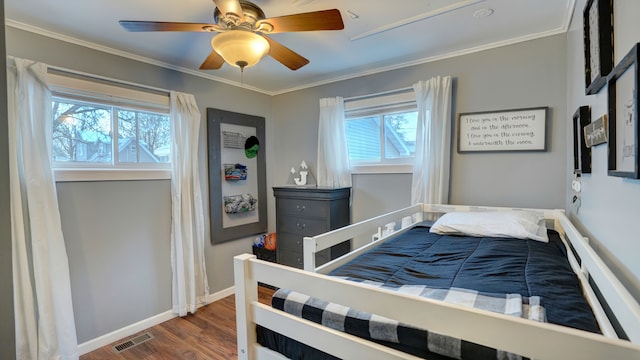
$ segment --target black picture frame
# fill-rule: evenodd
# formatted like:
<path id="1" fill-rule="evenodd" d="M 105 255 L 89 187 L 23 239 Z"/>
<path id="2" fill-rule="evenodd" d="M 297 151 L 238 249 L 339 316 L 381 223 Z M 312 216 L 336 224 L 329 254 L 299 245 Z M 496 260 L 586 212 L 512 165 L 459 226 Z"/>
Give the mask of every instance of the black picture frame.
<path id="1" fill-rule="evenodd" d="M 265 144 L 265 121 L 264 117 L 249 115 L 211 108 L 207 108 L 207 135 L 210 223 L 211 243 L 216 244 L 267 232 L 268 223 L 267 218 L 266 165 Z M 257 200 L 256 209 L 245 213 L 226 213 L 223 198 L 243 193 L 248 189 L 245 181 L 236 181 L 230 182 L 225 179 L 225 164 L 230 161 L 235 161 L 241 157 L 248 164 L 252 164 L 247 169 L 247 177 L 251 182 L 249 189 Z M 245 154 L 245 139 L 240 140 L 228 137 L 227 129 L 233 127 L 247 130 L 247 135 L 255 136 L 259 143 L 258 153 L 254 158 L 248 159 Z"/>
<path id="2" fill-rule="evenodd" d="M 591 119 L 591 112 L 589 106 L 580 106 L 573 115 L 573 135 L 574 139 L 573 143 L 574 159 L 574 174 L 584 174 L 591 173 L 591 148 L 587 147 L 584 136 L 584 127 L 590 123 Z"/>
<path id="3" fill-rule="evenodd" d="M 585 91 L 586 95 L 597 94 L 607 82 L 607 77 L 613 68 L 614 63 L 613 18 L 613 0 L 588 0 L 585 6 L 583 14 L 584 52 L 585 68 Z"/>
<path id="4" fill-rule="evenodd" d="M 638 91 L 640 87 L 638 76 L 638 63 L 640 47 L 640 43 L 635 45 L 613 70 L 608 79 L 608 137 L 608 175 L 612 176 L 639 179 L 640 158 L 638 156 L 638 141 L 640 132 L 638 125 L 638 105 L 640 101 Z"/>

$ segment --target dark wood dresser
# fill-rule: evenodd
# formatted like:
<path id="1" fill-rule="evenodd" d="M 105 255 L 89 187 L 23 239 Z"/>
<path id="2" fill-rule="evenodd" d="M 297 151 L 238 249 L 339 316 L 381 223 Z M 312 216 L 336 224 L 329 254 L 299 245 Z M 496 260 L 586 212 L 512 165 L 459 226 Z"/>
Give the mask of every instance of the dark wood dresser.
<path id="1" fill-rule="evenodd" d="M 303 269 L 303 236 L 314 236 L 350 224 L 351 220 L 350 211 L 350 187 L 339 188 L 319 187 L 283 186 L 281 187 L 273 187 L 274 195 L 276 199 L 276 230 L 277 236 L 276 257 L 278 263 Z M 350 251 L 352 247 L 349 240 L 316 254 L 316 266 L 323 264 Z"/>

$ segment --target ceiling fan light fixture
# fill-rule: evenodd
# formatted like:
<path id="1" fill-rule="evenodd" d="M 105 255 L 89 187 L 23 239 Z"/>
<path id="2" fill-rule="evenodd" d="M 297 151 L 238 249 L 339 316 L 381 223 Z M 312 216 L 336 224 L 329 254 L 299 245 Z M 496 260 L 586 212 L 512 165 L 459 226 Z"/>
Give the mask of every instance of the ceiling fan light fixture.
<path id="1" fill-rule="evenodd" d="M 253 32 L 244 30 L 230 30 L 214 36 L 211 42 L 212 48 L 230 65 L 241 68 L 250 67 L 258 63 L 270 50 L 269 42 L 263 37 Z"/>

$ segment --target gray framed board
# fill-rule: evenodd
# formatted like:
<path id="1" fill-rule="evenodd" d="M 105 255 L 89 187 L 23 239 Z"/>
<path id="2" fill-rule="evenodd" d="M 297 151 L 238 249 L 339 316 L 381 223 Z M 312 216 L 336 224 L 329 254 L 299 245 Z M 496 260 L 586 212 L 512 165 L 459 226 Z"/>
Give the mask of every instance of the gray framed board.
<path id="1" fill-rule="evenodd" d="M 216 109 L 207 108 L 207 136 L 211 243 L 215 244 L 267 232 L 267 209 L 265 143 L 265 118 Z"/>
<path id="2" fill-rule="evenodd" d="M 458 153 L 481 152 L 517 151 L 546 151 L 546 127 L 548 107 L 537 107 L 535 108 L 528 108 L 493 111 L 466 113 L 459 114 L 458 124 Z"/>

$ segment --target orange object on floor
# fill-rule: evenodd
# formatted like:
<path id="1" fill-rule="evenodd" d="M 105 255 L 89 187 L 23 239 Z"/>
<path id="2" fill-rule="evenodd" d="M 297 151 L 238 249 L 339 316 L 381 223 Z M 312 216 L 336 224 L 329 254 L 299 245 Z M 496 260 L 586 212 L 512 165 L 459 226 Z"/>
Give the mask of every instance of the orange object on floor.
<path id="1" fill-rule="evenodd" d="M 268 250 L 275 250 L 276 248 L 276 233 L 269 233 L 268 235 L 267 233 L 264 243 L 264 248 Z"/>

